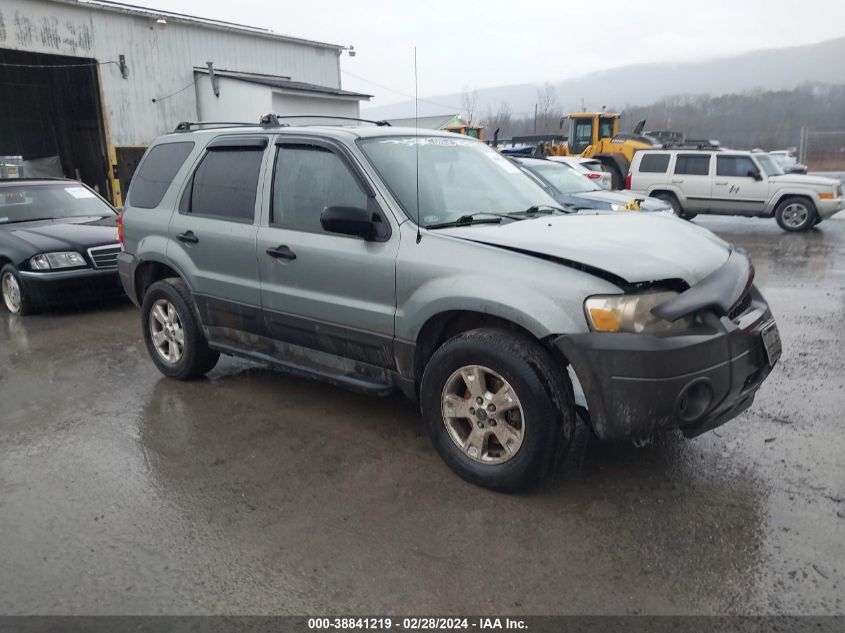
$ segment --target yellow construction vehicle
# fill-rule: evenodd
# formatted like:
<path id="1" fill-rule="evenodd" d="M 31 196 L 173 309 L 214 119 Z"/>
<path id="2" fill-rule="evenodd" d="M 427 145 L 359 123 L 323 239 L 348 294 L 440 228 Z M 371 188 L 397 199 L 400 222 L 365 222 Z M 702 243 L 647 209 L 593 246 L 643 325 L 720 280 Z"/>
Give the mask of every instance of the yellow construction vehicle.
<path id="1" fill-rule="evenodd" d="M 477 126 L 470 121 L 468 122 L 464 121 L 460 115 L 456 115 L 443 129 L 455 133 L 472 137 L 484 141 L 483 131 L 483 127 Z"/>
<path id="2" fill-rule="evenodd" d="M 567 144 L 558 143 L 546 146 L 546 153 L 555 156 L 577 156 L 593 158 L 601 162 L 605 170 L 611 174 L 613 189 L 619 189 L 623 187 L 633 155 L 637 150 L 654 146 L 654 140 L 641 134 L 646 120 L 639 122 L 632 133 L 618 134 L 619 114 L 610 112 L 581 112 L 569 114 L 561 119 L 561 128 L 566 120 L 570 121 Z"/>

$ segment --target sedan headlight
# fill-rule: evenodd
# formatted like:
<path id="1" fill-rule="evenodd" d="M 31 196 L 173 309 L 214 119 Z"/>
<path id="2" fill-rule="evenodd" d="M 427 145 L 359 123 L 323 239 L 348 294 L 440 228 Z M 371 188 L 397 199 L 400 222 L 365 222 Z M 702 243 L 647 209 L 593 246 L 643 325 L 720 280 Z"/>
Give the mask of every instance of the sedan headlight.
<path id="1" fill-rule="evenodd" d="M 658 305 L 676 296 L 677 292 L 667 291 L 655 291 L 635 294 L 619 295 L 606 295 L 589 297 L 585 302 L 585 311 L 589 325 L 594 331 L 607 332 L 651 333 L 667 332 L 686 329 L 692 325 L 692 317 L 684 317 L 673 322 L 662 319 L 652 314 L 651 310 Z"/>
<path id="2" fill-rule="evenodd" d="M 33 270 L 50 270 L 79 267 L 88 266 L 84 258 L 79 252 L 70 252 L 61 252 L 45 253 L 34 256 L 30 260 L 30 264 Z"/>

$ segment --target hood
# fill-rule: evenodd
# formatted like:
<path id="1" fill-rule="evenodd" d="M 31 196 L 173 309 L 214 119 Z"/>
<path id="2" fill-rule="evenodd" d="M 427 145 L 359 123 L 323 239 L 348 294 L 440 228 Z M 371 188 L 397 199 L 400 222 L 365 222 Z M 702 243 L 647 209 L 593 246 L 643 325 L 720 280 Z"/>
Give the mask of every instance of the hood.
<path id="1" fill-rule="evenodd" d="M 4 226 L 0 224 L 0 229 L 7 232 L 19 240 L 31 246 L 34 254 L 45 252 L 68 251 L 72 250 L 82 252 L 91 247 L 118 243 L 116 216 L 103 218 L 71 218 L 46 221 L 19 223 Z"/>
<path id="2" fill-rule="evenodd" d="M 683 279 L 690 287 L 726 263 L 732 248 L 707 230 L 693 224 L 658 214 L 615 213 L 582 216 L 576 215 L 545 216 L 502 224 L 485 224 L 436 230 L 436 234 L 445 234 L 494 246 L 508 248 L 563 259 L 608 272 L 632 284 L 670 279 Z"/>
<path id="3" fill-rule="evenodd" d="M 841 184 L 839 180 L 834 178 L 794 173 L 787 173 L 782 175 L 774 176 L 770 179 L 779 184 L 790 184 L 808 186 L 818 186 L 830 188 L 834 188 Z"/>
<path id="4" fill-rule="evenodd" d="M 671 208 L 663 201 L 653 198 L 647 197 L 630 190 L 619 190 L 615 191 L 591 191 L 575 194 L 569 194 L 575 205 L 578 206 L 579 202 L 586 202 L 590 205 L 583 208 L 611 208 L 611 205 L 623 206 L 629 203 L 633 199 L 637 198 L 643 200 L 641 204 L 641 210 L 646 211 L 664 211 Z"/>

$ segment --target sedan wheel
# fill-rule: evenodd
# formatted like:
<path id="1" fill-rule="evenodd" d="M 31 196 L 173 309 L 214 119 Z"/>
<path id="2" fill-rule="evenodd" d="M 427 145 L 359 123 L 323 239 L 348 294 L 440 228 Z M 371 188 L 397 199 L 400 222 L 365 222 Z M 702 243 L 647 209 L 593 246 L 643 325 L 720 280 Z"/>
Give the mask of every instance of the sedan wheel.
<path id="1" fill-rule="evenodd" d="M 31 314 L 36 311 L 37 307 L 35 303 L 20 280 L 17 269 L 14 265 L 10 264 L 0 267 L 0 295 L 3 303 L 10 313 L 17 316 L 23 316 Z"/>
<path id="2" fill-rule="evenodd" d="M 174 305 L 165 299 L 160 299 L 154 303 L 149 319 L 150 334 L 155 350 L 163 361 L 174 366 L 180 361 L 184 352 L 185 338 L 182 322 Z"/>
<path id="3" fill-rule="evenodd" d="M 2 280 L 0 280 L 0 286 L 4 303 L 7 309 L 11 312 L 15 314 L 20 312 L 22 301 L 22 296 L 21 289 L 16 277 L 10 272 L 5 272 L 2 276 Z"/>
<path id="4" fill-rule="evenodd" d="M 451 439 L 462 452 L 475 461 L 487 464 L 502 464 L 514 457 L 522 445 L 525 424 L 523 408 L 513 388 L 502 376 L 488 368 L 477 365 L 469 365 L 456 370 L 447 381 L 442 392 L 442 417 Z"/>

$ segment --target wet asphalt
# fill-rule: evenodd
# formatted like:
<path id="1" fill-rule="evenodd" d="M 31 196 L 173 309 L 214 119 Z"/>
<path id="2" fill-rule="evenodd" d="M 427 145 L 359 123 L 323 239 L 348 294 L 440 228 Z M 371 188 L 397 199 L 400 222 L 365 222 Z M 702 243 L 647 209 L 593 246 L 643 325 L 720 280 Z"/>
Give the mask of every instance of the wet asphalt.
<path id="1" fill-rule="evenodd" d="M 778 320 L 785 352 L 750 410 L 728 424 L 691 441 L 672 434 L 645 448 L 599 443 L 584 430 L 555 478 L 530 495 L 504 496 L 473 487 L 454 476 L 432 450 L 415 407 L 399 396 L 377 400 L 225 358 L 207 380 L 184 384 L 161 377 L 145 354 L 137 310 L 125 301 L 19 319 L 0 311 L 0 614 L 323 614 L 327 613 L 640 614 L 843 614 L 845 603 L 845 219 L 828 220 L 808 234 L 786 235 L 770 220 L 707 218 L 696 221 L 752 253 L 760 286 Z"/>

